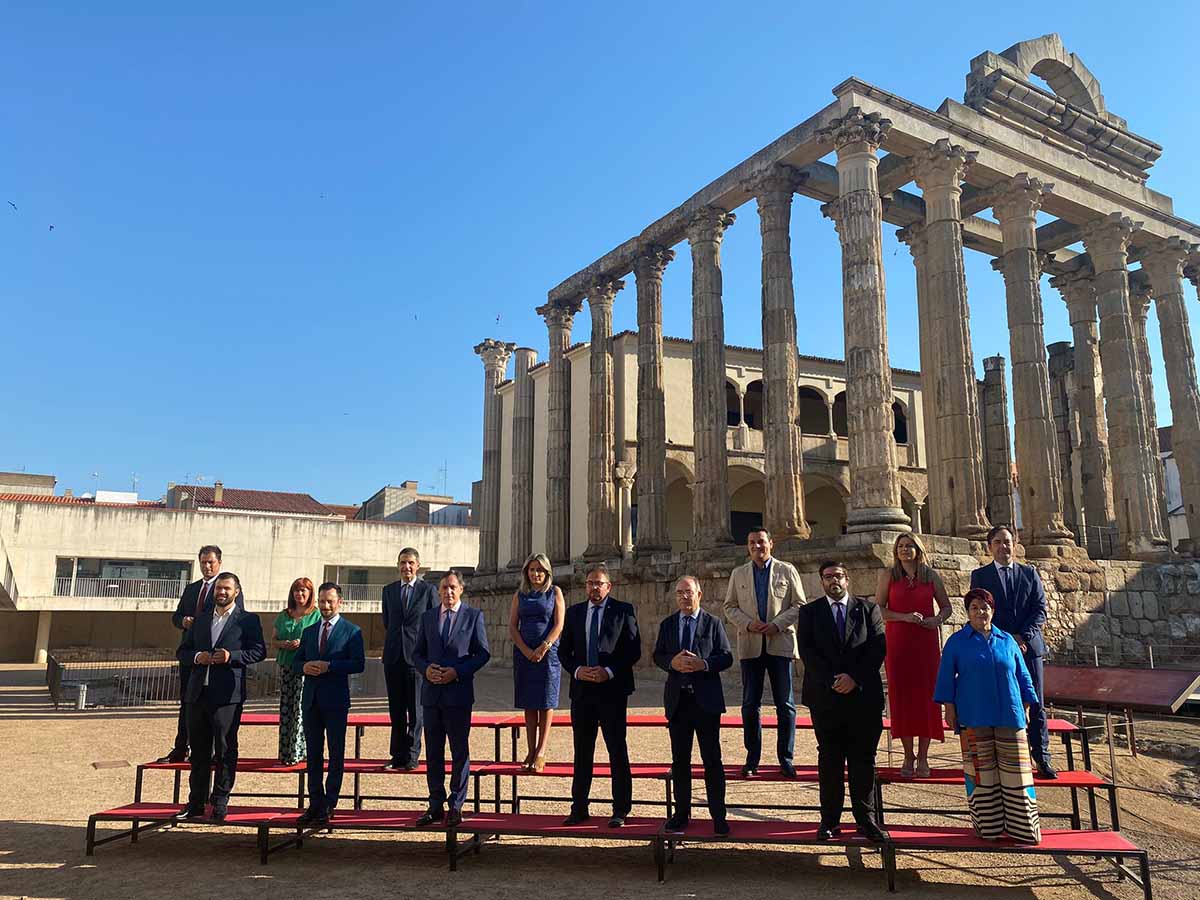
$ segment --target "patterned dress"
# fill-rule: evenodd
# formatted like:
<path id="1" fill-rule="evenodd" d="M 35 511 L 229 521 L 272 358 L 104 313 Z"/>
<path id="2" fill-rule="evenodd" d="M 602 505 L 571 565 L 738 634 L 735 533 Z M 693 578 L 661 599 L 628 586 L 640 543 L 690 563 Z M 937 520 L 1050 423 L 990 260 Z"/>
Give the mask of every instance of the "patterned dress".
<path id="1" fill-rule="evenodd" d="M 302 716 L 303 674 L 293 672 L 292 664 L 296 651 L 281 648 L 277 652 L 276 660 L 279 667 L 280 683 L 280 717 L 278 757 L 283 764 L 292 765 L 302 762 L 307 758 Z M 305 628 L 321 619 L 319 611 L 315 607 L 301 619 L 294 619 L 286 609 L 279 614 L 274 623 L 275 637 L 280 640 L 290 640 L 299 639 Z"/>

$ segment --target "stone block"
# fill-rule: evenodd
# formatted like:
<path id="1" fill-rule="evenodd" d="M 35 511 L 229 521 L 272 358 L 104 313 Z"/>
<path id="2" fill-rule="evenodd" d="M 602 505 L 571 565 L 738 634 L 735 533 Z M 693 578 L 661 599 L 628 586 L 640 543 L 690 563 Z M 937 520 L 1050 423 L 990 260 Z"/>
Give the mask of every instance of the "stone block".
<path id="1" fill-rule="evenodd" d="M 1106 570 L 1106 589 L 1110 591 L 1124 591 L 1129 585 L 1130 579 L 1127 574 L 1125 569 L 1114 566 Z"/>
<path id="2" fill-rule="evenodd" d="M 1105 594 L 1101 591 L 1078 592 L 1077 596 L 1077 611 L 1084 613 L 1103 613 L 1105 610 Z"/>
<path id="3" fill-rule="evenodd" d="M 1131 637 L 1126 637 L 1122 640 L 1121 647 L 1122 659 L 1126 661 L 1134 660 L 1139 661 L 1146 658 L 1146 653 L 1145 646 L 1141 640 Z"/>
<path id="4" fill-rule="evenodd" d="M 1115 617 L 1126 617 L 1130 615 L 1130 608 L 1127 591 L 1117 591 L 1109 594 L 1109 614 Z"/>
<path id="5" fill-rule="evenodd" d="M 1142 636 L 1150 636 L 1153 632 L 1155 623 L 1145 619 L 1142 619 L 1139 624 L 1139 631 Z"/>
<path id="6" fill-rule="evenodd" d="M 1118 636 L 1122 634 L 1122 622 L 1113 618 L 1109 618 L 1109 627 L 1111 632 L 1114 636 Z"/>
<path id="7" fill-rule="evenodd" d="M 1153 635 L 1157 641 L 1166 641 L 1170 639 L 1170 624 L 1165 620 L 1153 621 Z"/>
<path id="8" fill-rule="evenodd" d="M 1173 640 L 1184 640 L 1187 636 L 1187 627 L 1182 618 L 1178 616 L 1171 616 L 1168 621 L 1170 632 L 1170 638 Z"/>
<path id="9" fill-rule="evenodd" d="M 1186 630 L 1186 634 L 1188 638 L 1195 638 L 1200 637 L 1200 614 L 1190 612 L 1186 612 L 1182 614 L 1181 618 Z"/>
<path id="10" fill-rule="evenodd" d="M 1142 596 L 1143 600 L 1143 613 L 1145 618 L 1149 620 L 1157 620 L 1159 617 L 1159 604 L 1158 595 L 1152 592 L 1144 592 Z"/>
<path id="11" fill-rule="evenodd" d="M 1142 597 L 1142 592 L 1136 591 L 1127 592 L 1129 608 L 1129 614 L 1133 617 L 1138 619 L 1143 618 L 1143 613 L 1144 607 Z"/>
<path id="12" fill-rule="evenodd" d="M 1079 589 L 1080 585 L 1080 580 L 1079 575 L 1069 571 L 1061 570 L 1055 573 L 1054 579 L 1054 583 L 1060 591 L 1074 591 Z"/>
<path id="13" fill-rule="evenodd" d="M 1107 590 L 1107 579 L 1104 571 L 1096 572 L 1090 574 L 1091 588 L 1094 591 L 1103 591 Z"/>

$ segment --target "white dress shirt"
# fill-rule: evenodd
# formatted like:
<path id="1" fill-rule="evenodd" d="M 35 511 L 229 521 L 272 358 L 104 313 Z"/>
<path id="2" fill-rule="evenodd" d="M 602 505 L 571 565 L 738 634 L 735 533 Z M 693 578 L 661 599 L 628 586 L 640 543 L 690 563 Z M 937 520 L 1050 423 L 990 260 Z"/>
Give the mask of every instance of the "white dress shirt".
<path id="1" fill-rule="evenodd" d="M 226 625 L 229 621 L 232 613 L 236 606 L 236 602 L 230 604 L 222 615 L 215 608 L 211 624 L 211 640 L 212 644 L 215 648 Z M 211 665 L 206 668 L 204 682 L 206 686 L 209 684 L 209 676 L 211 669 Z M 194 659 L 198 659 L 199 651 Z"/>

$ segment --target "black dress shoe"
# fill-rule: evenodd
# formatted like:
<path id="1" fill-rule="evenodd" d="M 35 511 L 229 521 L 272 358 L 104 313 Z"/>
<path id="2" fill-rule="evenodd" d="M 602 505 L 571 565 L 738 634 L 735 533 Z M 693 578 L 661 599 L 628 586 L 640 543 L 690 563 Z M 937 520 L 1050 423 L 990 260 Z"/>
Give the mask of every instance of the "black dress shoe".
<path id="1" fill-rule="evenodd" d="M 607 823 L 607 828 L 614 829 L 621 828 L 625 823 L 625 817 L 623 816 L 614 815 Z"/>
<path id="2" fill-rule="evenodd" d="M 1057 779 L 1058 773 L 1049 762 L 1037 766 L 1037 775 L 1039 778 L 1051 780 Z"/>
<path id="3" fill-rule="evenodd" d="M 859 823 L 856 828 L 856 833 L 861 836 L 875 843 L 883 843 L 891 839 L 889 833 L 881 828 L 873 822 Z"/>
<path id="4" fill-rule="evenodd" d="M 227 809 L 224 807 L 218 807 L 214 806 L 210 817 L 212 821 L 219 822 L 225 821 L 227 816 Z"/>
<path id="5" fill-rule="evenodd" d="M 198 818 L 202 818 L 205 812 L 203 807 L 194 807 L 190 805 L 186 805 L 180 811 L 175 814 L 173 818 L 177 820 L 186 820 Z"/>
<path id="6" fill-rule="evenodd" d="M 399 770 L 407 772 L 415 771 L 419 765 L 419 761 L 412 761 L 403 763 L 398 766 Z"/>
<path id="7" fill-rule="evenodd" d="M 419 827 L 442 822 L 444 818 L 444 812 L 440 809 L 431 809 L 427 811 L 415 821 L 415 825 Z"/>
<path id="8" fill-rule="evenodd" d="M 680 834 L 685 832 L 689 823 L 689 818 L 677 814 L 668 819 L 664 828 L 665 832 L 671 834 Z"/>
<path id="9" fill-rule="evenodd" d="M 174 750 L 154 761 L 157 763 L 162 764 L 168 763 L 174 764 L 186 762 L 188 755 L 186 750 Z"/>
<path id="10" fill-rule="evenodd" d="M 731 830 L 728 821 L 724 819 L 713 820 L 713 831 L 716 836 L 725 836 L 729 835 Z"/>
<path id="11" fill-rule="evenodd" d="M 780 773 L 782 777 L 790 779 L 795 779 L 797 776 L 796 770 L 793 764 L 789 762 L 780 762 Z"/>
<path id="12" fill-rule="evenodd" d="M 323 812 L 311 809 L 307 809 L 297 820 L 297 825 L 302 828 L 316 827 L 320 827 L 327 824 L 330 817 L 328 813 Z"/>
<path id="13" fill-rule="evenodd" d="M 383 766 L 384 771 L 403 771 L 406 767 L 406 765 L 397 760 L 391 760 Z"/>
<path id="14" fill-rule="evenodd" d="M 447 827 L 459 827 L 462 823 L 463 817 L 460 809 L 451 809 L 448 814 L 446 820 Z"/>
<path id="15" fill-rule="evenodd" d="M 757 770 L 757 766 L 748 764 L 746 764 L 741 767 L 741 773 L 742 777 L 750 777 L 756 775 Z"/>
<path id="16" fill-rule="evenodd" d="M 832 839 L 836 833 L 833 827 L 822 824 L 818 826 L 816 834 L 816 840 L 819 842 L 826 842 Z"/>

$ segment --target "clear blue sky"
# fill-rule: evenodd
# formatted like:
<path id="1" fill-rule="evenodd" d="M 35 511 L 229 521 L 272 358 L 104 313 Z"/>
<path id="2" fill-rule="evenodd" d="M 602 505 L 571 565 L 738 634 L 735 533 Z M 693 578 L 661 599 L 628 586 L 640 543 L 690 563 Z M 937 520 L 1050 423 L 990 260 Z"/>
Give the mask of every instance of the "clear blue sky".
<path id="1" fill-rule="evenodd" d="M 165 14 L 163 3 L 109 3 L 100 16 L 49 3 L 4 5 L 0 62 L 0 202 L 0 214 L 1 468 L 56 474 L 62 487 L 127 489 L 135 472 L 144 497 L 198 472 L 231 486 L 306 491 L 327 502 L 360 502 L 382 485 L 412 478 L 439 489 L 444 459 L 450 492 L 465 498 L 480 471 L 482 367 L 471 346 L 489 335 L 546 350 L 546 328 L 533 311 L 550 287 L 648 224 L 717 176 L 831 101 L 831 87 L 852 74 L 933 109 L 947 96 L 961 101 L 971 57 L 1055 30 L 1100 79 L 1109 108 L 1166 149 L 1149 186 L 1173 196 L 1180 216 L 1200 220 L 1195 3 L 1117 4 L 1005 4 L 1002 15 L 964 4 L 878 4 L 878 14 L 844 18 L 837 8 L 788 3 L 518 3 L 410 4 L 210 3 L 194 14 Z M 842 356 L 837 235 L 813 201 L 796 198 L 793 233 L 801 353 Z M 726 331 L 730 343 L 759 346 L 759 236 L 753 206 L 746 206 L 725 241 Z M 976 357 L 1008 352 L 1001 279 L 981 256 L 967 254 Z M 892 362 L 918 366 L 912 266 L 885 228 Z M 666 333 L 690 336 L 690 270 L 684 246 L 664 283 Z M 1056 291 L 1044 290 L 1048 341 L 1070 339 L 1065 309 Z M 632 278 L 616 304 L 617 328 L 636 327 Z M 1152 325 L 1160 422 L 1170 421 L 1156 327 Z M 587 314 L 577 318 L 576 340 L 588 338 Z M 1200 315 L 1189 285 L 1191 321 Z"/>

